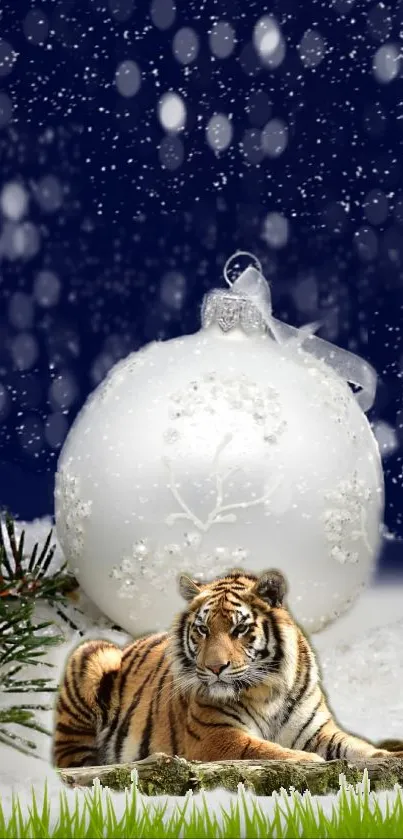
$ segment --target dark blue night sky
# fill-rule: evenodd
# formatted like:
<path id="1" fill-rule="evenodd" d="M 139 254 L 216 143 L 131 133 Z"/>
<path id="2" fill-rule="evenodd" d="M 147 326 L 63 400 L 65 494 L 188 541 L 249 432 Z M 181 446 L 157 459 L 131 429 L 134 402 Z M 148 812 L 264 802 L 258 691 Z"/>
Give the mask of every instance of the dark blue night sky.
<path id="1" fill-rule="evenodd" d="M 221 282 L 224 261 L 237 248 L 255 252 L 272 284 L 274 315 L 297 326 L 319 318 L 324 322 L 319 335 L 362 355 L 376 367 L 379 377 L 378 397 L 371 413 L 384 459 L 387 504 L 385 520 L 390 531 L 403 538 L 402 444 L 403 296 L 403 116 L 401 40 L 402 0 L 389 4 L 357 0 L 283 0 L 269 4 L 256 0 L 161 0 L 1 0 L 0 21 L 0 503 L 25 520 L 52 513 L 56 461 L 68 429 L 87 396 L 114 362 L 150 340 L 175 337 L 198 329 L 203 293 Z M 388 540 L 382 559 L 384 566 L 403 562 L 403 546 Z"/>

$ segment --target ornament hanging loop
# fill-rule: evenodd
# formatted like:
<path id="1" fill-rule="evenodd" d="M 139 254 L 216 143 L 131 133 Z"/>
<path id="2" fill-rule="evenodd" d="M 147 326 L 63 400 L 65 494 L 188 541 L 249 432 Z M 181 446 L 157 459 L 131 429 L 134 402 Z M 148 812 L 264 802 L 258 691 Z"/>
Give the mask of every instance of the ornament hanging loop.
<path id="1" fill-rule="evenodd" d="M 232 288 L 234 283 L 229 276 L 229 269 L 232 263 L 236 261 L 239 257 L 249 257 L 258 270 L 259 274 L 263 276 L 263 271 L 262 266 L 258 258 L 253 254 L 247 251 L 237 251 L 229 257 L 225 263 L 223 271 L 224 277 L 229 287 Z M 241 269 L 240 274 L 244 273 Z"/>
<path id="2" fill-rule="evenodd" d="M 249 302 L 259 313 L 268 331 L 284 350 L 305 351 L 327 365 L 345 381 L 360 388 L 355 394 L 356 400 L 364 411 L 368 411 L 374 403 L 377 378 L 376 372 L 370 364 L 360 357 L 329 342 L 314 335 L 321 322 L 311 323 L 299 328 L 294 327 L 275 318 L 272 313 L 270 287 L 264 276 L 261 264 L 255 255 L 247 251 L 237 251 L 227 260 L 223 271 L 225 279 L 235 297 L 247 298 Z M 240 272 L 234 282 L 229 279 L 229 266 L 240 257 L 248 257 L 251 261 L 248 266 Z"/>

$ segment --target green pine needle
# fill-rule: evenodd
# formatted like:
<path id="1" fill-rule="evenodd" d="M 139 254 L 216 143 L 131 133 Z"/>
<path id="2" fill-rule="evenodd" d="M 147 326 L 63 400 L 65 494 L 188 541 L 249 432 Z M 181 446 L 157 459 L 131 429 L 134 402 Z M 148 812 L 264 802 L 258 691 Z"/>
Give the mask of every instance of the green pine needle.
<path id="1" fill-rule="evenodd" d="M 51 547 L 52 529 L 49 533 L 39 554 L 37 542 L 29 556 L 24 555 L 25 531 L 22 531 L 18 541 L 15 532 L 15 523 L 7 511 L 4 517 L 4 524 L 9 544 L 8 552 L 3 537 L 3 522 L 0 514 L 0 598 L 16 598 L 35 599 L 39 597 L 53 603 L 60 600 L 67 594 L 77 587 L 77 583 L 73 575 L 66 571 L 66 563 L 57 571 L 51 574 L 47 574 L 56 548 L 55 544 Z"/>
<path id="2" fill-rule="evenodd" d="M 0 691 L 4 694 L 54 692 L 56 687 L 50 679 L 31 677 L 23 679 L 24 668 L 40 664 L 51 667 L 44 657 L 48 648 L 64 640 L 61 634 L 45 634 L 53 625 L 51 621 L 38 622 L 33 618 L 36 602 L 45 601 L 53 607 L 65 601 L 66 595 L 78 586 L 74 576 L 66 571 L 66 563 L 54 573 L 49 572 L 56 545 L 51 545 L 52 530 L 40 550 L 37 542 L 29 556 L 25 552 L 25 531 L 17 538 L 13 519 L 7 511 L 4 516 L 0 516 Z M 13 746 L 28 755 L 37 747 L 34 742 L 10 731 L 9 725 L 18 725 L 48 735 L 48 731 L 35 720 L 35 712 L 48 709 L 46 705 L 38 703 L 37 705 L 12 705 L 0 710 L 0 742 Z"/>

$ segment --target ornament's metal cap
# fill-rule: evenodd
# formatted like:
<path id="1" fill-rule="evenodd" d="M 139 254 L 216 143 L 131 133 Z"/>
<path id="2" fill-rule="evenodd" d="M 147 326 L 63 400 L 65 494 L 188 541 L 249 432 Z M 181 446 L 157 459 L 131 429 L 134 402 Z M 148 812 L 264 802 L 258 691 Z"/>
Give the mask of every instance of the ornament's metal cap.
<path id="1" fill-rule="evenodd" d="M 234 328 L 242 328 L 247 335 L 259 334 L 266 334 L 268 330 L 267 324 L 259 311 L 247 296 L 238 294 L 231 289 L 227 290 L 214 289 L 205 295 L 202 306 L 202 327 L 207 328 L 214 324 L 218 325 L 224 333 Z"/>

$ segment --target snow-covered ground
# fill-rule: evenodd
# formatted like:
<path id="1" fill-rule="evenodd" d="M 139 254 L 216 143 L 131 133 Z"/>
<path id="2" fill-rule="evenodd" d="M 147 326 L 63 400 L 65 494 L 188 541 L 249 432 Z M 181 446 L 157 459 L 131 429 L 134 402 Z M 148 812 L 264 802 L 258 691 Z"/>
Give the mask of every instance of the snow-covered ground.
<path id="1" fill-rule="evenodd" d="M 346 729 L 375 741 L 386 738 L 403 738 L 403 582 L 391 582 L 370 588 L 348 613 L 335 624 L 312 638 L 322 667 L 324 684 L 332 708 L 339 721 Z M 50 742 L 43 734 L 37 736 L 39 758 L 24 756 L 16 751 L 0 744 L 0 800 L 7 810 L 13 790 L 19 793 L 22 801 L 29 800 L 31 786 L 43 791 L 43 781 L 47 779 L 50 796 L 58 798 L 61 786 L 49 762 Z M 110 630 L 96 608 L 86 603 L 85 610 L 90 619 L 74 612 L 75 619 L 88 637 L 108 637 L 120 643 L 126 642 L 128 636 Z M 81 638 L 61 622 L 60 626 L 66 634 L 65 643 L 53 649 L 47 658 L 55 665 L 54 678 L 58 679 L 68 652 Z M 51 525 L 50 520 L 42 520 L 26 526 L 26 540 L 28 546 L 37 540 L 42 543 Z M 48 728 L 52 728 L 52 712 L 43 712 L 41 718 Z M 212 804 L 225 801 L 225 793 L 210 794 Z M 50 675 L 39 667 L 35 669 L 35 676 Z M 117 809 L 123 807 L 122 797 L 116 793 Z M 54 562 L 60 564 L 61 554 L 58 549 Z M 35 697 L 24 695 L 24 701 L 35 701 Z M 0 706 L 12 698 L 2 696 Z M 45 607 L 42 614 L 50 616 Z"/>

